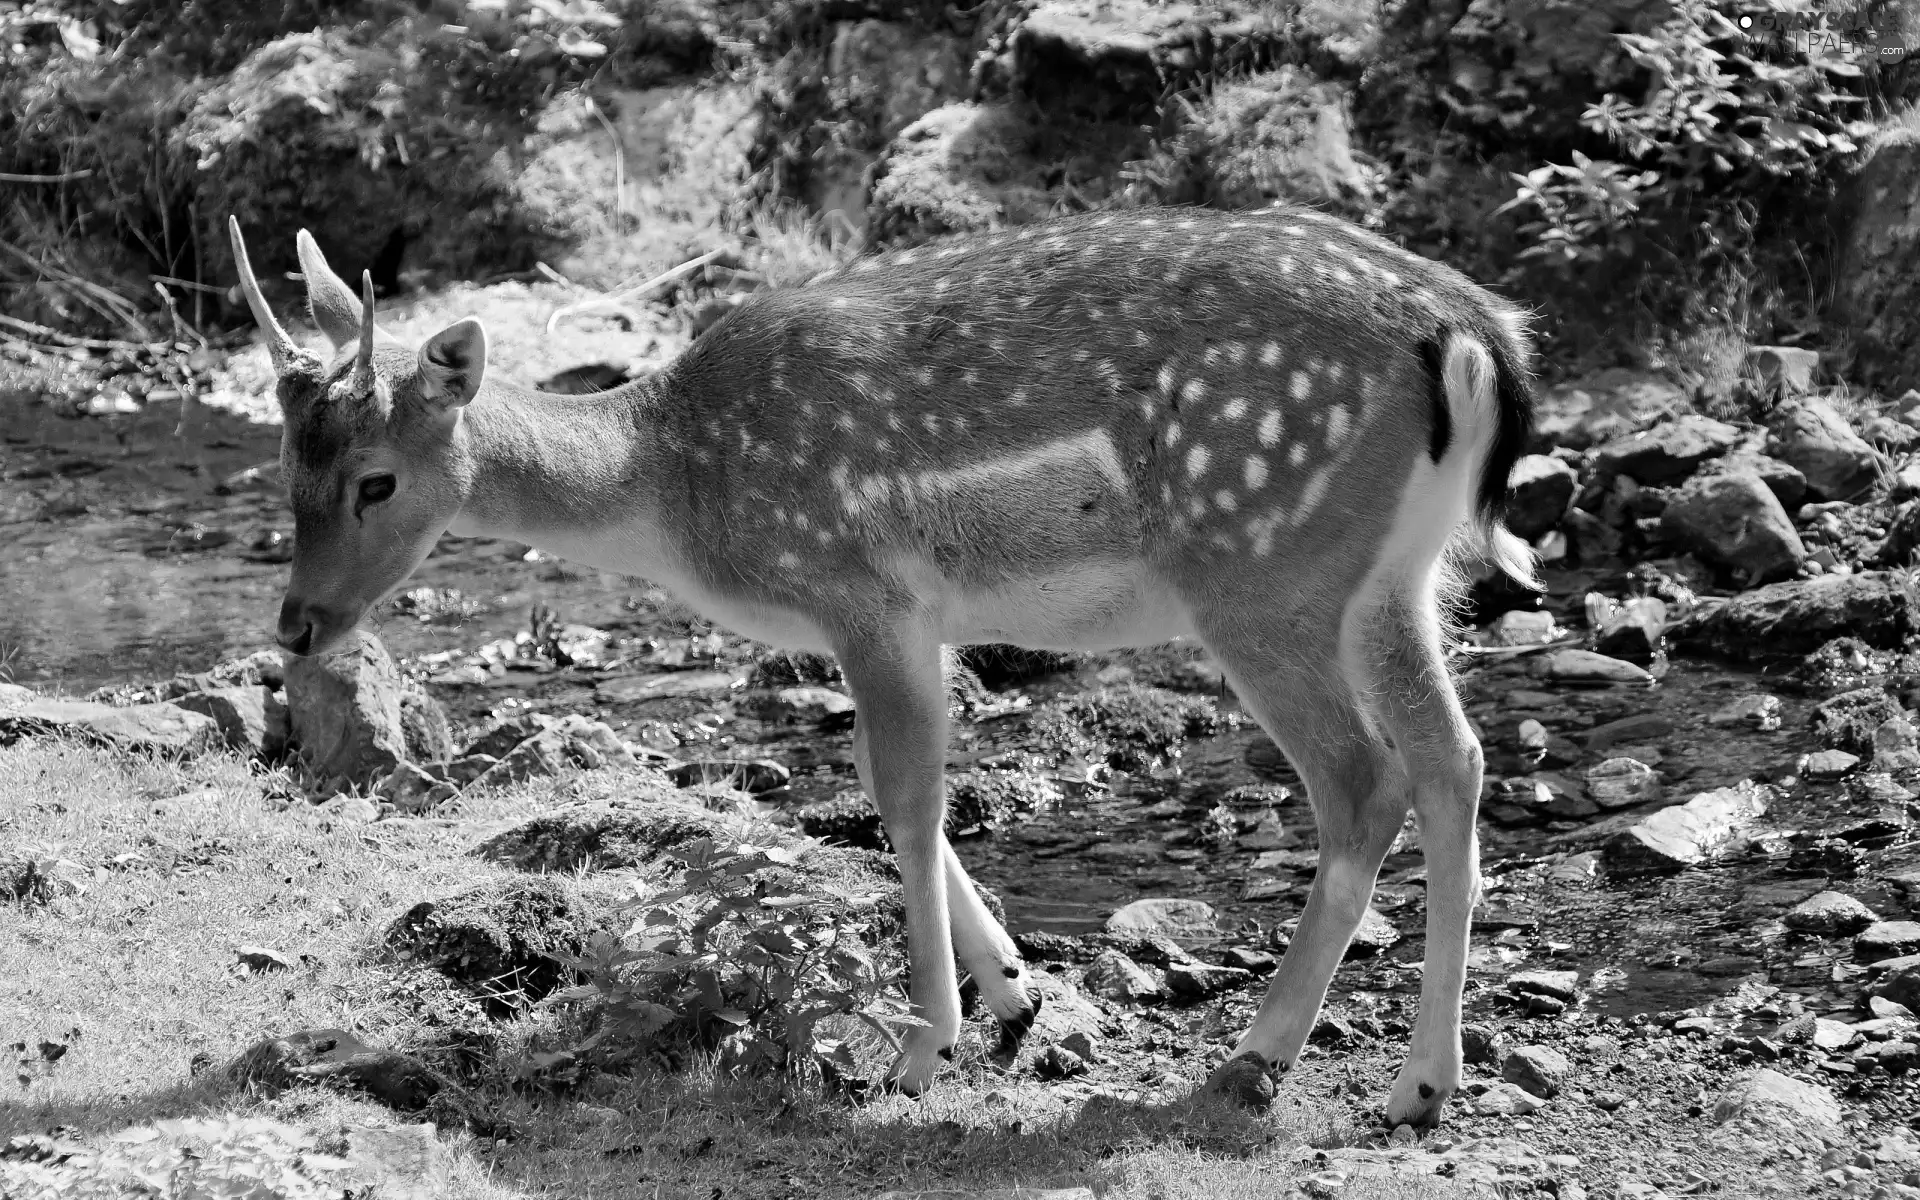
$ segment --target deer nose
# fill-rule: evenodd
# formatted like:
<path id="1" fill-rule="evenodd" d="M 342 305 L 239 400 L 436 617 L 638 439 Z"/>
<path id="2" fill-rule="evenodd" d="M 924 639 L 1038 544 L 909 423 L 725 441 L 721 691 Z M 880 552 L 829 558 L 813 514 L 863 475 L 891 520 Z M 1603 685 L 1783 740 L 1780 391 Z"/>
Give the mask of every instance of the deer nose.
<path id="1" fill-rule="evenodd" d="M 283 603 L 278 623 L 277 641 L 285 649 L 298 656 L 307 656 L 317 641 L 321 639 L 333 614 L 322 605 L 289 596 Z"/>

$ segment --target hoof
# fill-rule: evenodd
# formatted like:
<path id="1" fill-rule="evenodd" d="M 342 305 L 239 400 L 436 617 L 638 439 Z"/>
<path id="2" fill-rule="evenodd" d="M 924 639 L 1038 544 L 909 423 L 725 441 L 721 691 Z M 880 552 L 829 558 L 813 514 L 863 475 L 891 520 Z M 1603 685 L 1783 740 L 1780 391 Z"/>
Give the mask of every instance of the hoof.
<path id="1" fill-rule="evenodd" d="M 1277 1072 L 1258 1052 L 1246 1051 L 1231 1059 L 1218 1068 L 1208 1083 L 1207 1090 L 1220 1095 L 1240 1107 L 1263 1110 L 1271 1106 L 1276 1094 L 1275 1076 Z"/>
<path id="2" fill-rule="evenodd" d="M 1439 1128 L 1443 1111 L 1453 1092 L 1452 1088 L 1438 1089 L 1428 1084 L 1419 1084 L 1404 1095 L 1397 1086 L 1394 1095 L 1390 1098 L 1382 1118 L 1382 1126 L 1397 1132 L 1402 1126 L 1411 1127 L 1410 1132 L 1424 1132 Z"/>
<path id="3" fill-rule="evenodd" d="M 1028 1006 L 1010 1017 L 999 1019 L 1000 1041 L 996 1051 L 996 1055 L 1005 1055 L 1017 1052 L 1022 1042 L 1031 1030 L 1044 1004 L 1044 997 L 1039 991 L 1029 990 L 1027 994 Z"/>

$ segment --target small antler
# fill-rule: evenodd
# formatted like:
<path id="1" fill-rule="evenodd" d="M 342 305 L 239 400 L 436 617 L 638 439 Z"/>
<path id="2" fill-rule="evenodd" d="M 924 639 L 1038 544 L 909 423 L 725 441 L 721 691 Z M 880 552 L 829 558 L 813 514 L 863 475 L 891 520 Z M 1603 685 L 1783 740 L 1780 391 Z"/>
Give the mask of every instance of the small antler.
<path id="1" fill-rule="evenodd" d="M 362 292 L 363 310 L 361 331 L 354 373 L 355 382 L 362 385 L 369 384 L 373 381 L 372 362 L 375 334 L 374 329 L 375 303 L 374 288 L 370 271 L 363 271 Z"/>
<path id="2" fill-rule="evenodd" d="M 230 239 L 243 294 L 257 324 L 267 333 L 270 358 L 277 374 L 284 369 L 298 352 L 298 346 L 273 315 L 263 295 L 252 270 L 237 217 L 229 216 Z"/>

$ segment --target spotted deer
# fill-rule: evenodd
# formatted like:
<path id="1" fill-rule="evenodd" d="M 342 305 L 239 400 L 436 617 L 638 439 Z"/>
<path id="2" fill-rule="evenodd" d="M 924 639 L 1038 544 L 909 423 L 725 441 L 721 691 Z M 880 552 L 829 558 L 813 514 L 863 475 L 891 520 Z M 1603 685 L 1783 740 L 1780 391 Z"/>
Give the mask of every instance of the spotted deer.
<path id="1" fill-rule="evenodd" d="M 1261 1009 L 1212 1084 L 1259 1095 L 1296 1060 L 1410 805 L 1427 861 L 1427 946 L 1418 1020 L 1384 1113 L 1390 1123 L 1435 1124 L 1461 1077 L 1460 1006 L 1478 871 L 1475 821 L 1483 761 L 1442 656 L 1442 607 L 1461 548 L 1531 583 L 1532 555 L 1500 522 L 1508 475 L 1531 425 L 1530 352 L 1521 314 L 1457 273 L 1325 214 L 1279 207 L 1259 214 L 1159 209 L 1092 214 L 869 257 L 740 306 L 654 377 L 587 397 L 542 394 L 489 375 L 482 325 L 463 319 L 411 350 L 376 328 L 370 282 L 358 299 L 303 231 L 297 244 L 313 318 L 334 348 L 331 362 L 297 347 L 266 305 L 231 225 L 243 289 L 275 363 L 297 546 L 277 636 L 296 655 L 326 652 L 421 562 L 443 532 L 508 539 L 660 584 L 718 623 L 769 644 L 836 655 L 856 704 L 856 770 L 882 816 L 903 877 L 912 1006 L 916 1016 L 887 1081 L 918 1095 L 952 1056 L 961 1025 L 956 958 L 1010 1038 L 1027 1031 L 1040 1003 L 1026 967 L 943 835 L 944 645 L 993 642 L 1056 650 L 1101 650 L 1196 638 L 1298 771 L 1317 820 L 1321 858 L 1308 902 Z"/>

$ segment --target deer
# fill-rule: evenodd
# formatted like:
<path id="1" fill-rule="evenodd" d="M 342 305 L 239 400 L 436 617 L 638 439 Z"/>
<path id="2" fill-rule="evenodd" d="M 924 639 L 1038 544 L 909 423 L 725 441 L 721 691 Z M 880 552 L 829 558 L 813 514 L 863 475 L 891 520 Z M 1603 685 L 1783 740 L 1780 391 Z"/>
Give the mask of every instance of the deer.
<path id="1" fill-rule="evenodd" d="M 1471 915 L 1481 889 L 1476 826 L 1484 759 L 1446 661 L 1445 638 L 1466 569 L 1478 562 L 1539 591 L 1532 550 L 1502 523 L 1509 475 L 1531 430 L 1534 397 L 1528 315 L 1455 271 L 1317 209 L 1281 206 L 1252 213 L 1156 207 L 1085 213 L 857 257 L 797 285 L 763 291 L 708 329 L 656 375 L 593 395 L 545 395 L 488 373 L 486 331 L 466 318 L 410 348 L 377 327 L 370 276 L 357 298 L 303 229 L 296 240 L 312 320 L 333 348 L 328 358 L 301 348 L 274 317 L 252 272 L 237 219 L 229 227 L 242 291 L 270 351 L 284 423 L 283 470 L 295 523 L 295 550 L 276 637 L 292 655 L 325 654 L 416 568 L 443 534 L 504 539 L 657 584 L 718 625 L 773 646 L 835 656 L 855 704 L 855 770 L 880 814 L 902 878 L 911 1023 L 880 1083 L 918 1097 L 952 1059 L 961 1033 L 961 968 L 1010 1043 L 1029 1032 L 1041 1001 L 1033 976 L 943 834 L 947 707 L 942 647 L 983 643 L 1090 652 L 1192 640 L 1215 659 L 1243 708 L 1281 748 L 1302 781 L 1322 848 L 1307 904 L 1253 1021 L 1204 1085 L 1247 1105 L 1266 1102 L 1297 1059 L 1410 809 L 1426 860 L 1426 943 L 1418 1015 L 1383 1113 L 1388 1126 L 1435 1127 L 1462 1077 L 1461 1011 Z"/>

